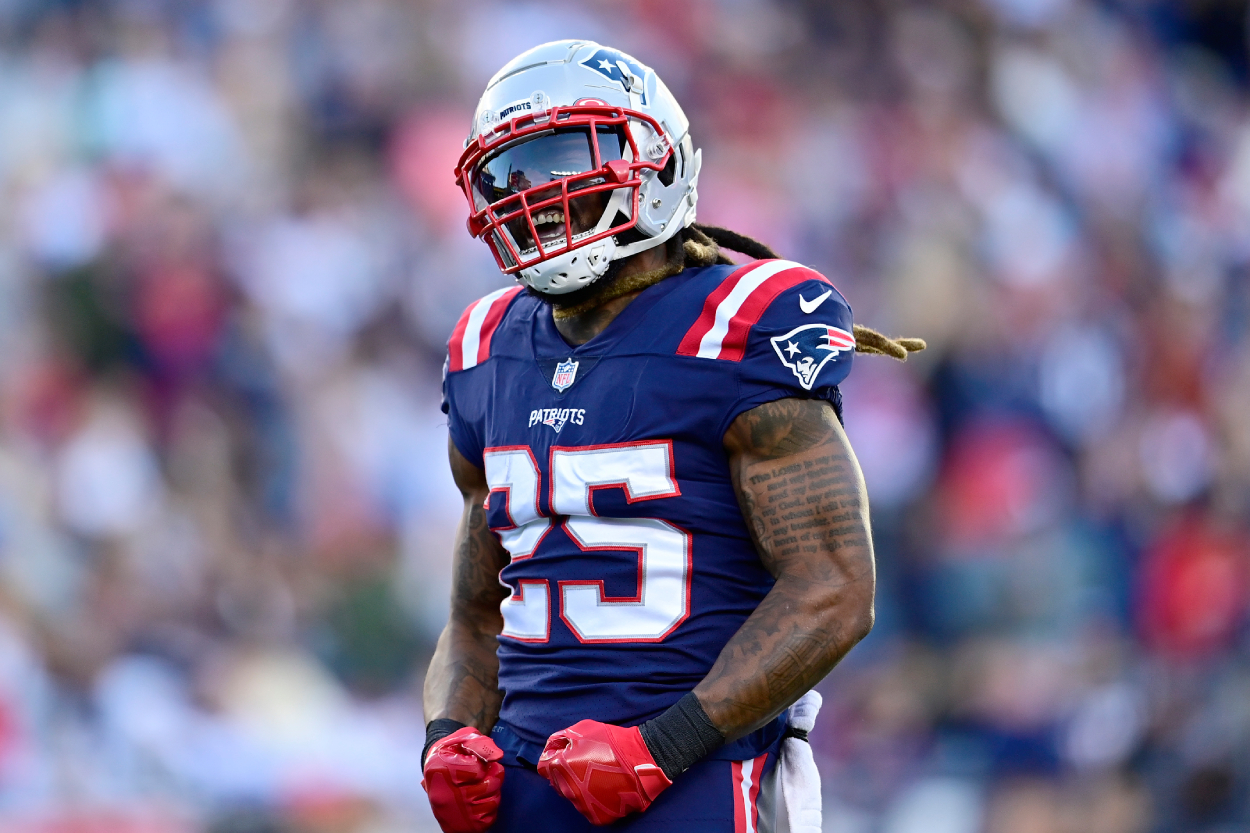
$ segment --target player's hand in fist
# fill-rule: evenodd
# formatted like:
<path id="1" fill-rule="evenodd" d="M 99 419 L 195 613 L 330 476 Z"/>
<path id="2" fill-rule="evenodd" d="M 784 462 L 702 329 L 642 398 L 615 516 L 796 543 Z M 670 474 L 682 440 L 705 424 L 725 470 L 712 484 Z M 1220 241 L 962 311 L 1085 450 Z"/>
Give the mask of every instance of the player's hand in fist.
<path id="1" fill-rule="evenodd" d="M 492 740 L 471 727 L 464 727 L 434 742 L 430 747 L 424 764 L 422 785 L 427 792 L 434 815 L 445 833 L 481 833 L 494 823 L 499 807 L 505 770 L 500 762 L 504 754 Z"/>
<path id="2" fill-rule="evenodd" d="M 583 719 L 571 727 L 553 734 L 548 741 L 538 763 L 538 771 L 594 825 L 604 825 L 650 806 L 657 796 L 672 783 L 657 764 L 637 727 L 625 728 Z"/>

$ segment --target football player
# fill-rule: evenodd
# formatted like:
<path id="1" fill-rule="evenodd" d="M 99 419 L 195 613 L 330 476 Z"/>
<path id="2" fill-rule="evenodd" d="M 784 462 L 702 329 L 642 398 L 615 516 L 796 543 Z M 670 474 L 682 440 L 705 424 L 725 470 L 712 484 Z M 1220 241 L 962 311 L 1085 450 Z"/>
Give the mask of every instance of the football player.
<path id="1" fill-rule="evenodd" d="M 854 327 L 846 300 L 824 276 L 739 235 L 695 224 L 700 159 L 681 108 L 654 72 L 626 54 L 589 41 L 564 41 L 539 46 L 512 60 L 487 84 L 456 174 L 470 205 L 469 231 L 489 244 L 502 271 L 518 282 L 470 304 L 452 334 L 444 384 L 451 468 L 465 503 L 455 549 L 451 616 L 426 676 L 425 788 L 444 831 L 578 831 L 624 819 L 618 829 L 693 832 L 770 830 L 774 817 L 758 809 L 787 727 L 787 711 L 873 627 L 874 561 L 862 475 L 841 426 L 839 384 L 849 373 L 855 348 L 902 355 L 923 345 Z M 731 248 L 753 259 L 736 266 L 721 250 Z"/>

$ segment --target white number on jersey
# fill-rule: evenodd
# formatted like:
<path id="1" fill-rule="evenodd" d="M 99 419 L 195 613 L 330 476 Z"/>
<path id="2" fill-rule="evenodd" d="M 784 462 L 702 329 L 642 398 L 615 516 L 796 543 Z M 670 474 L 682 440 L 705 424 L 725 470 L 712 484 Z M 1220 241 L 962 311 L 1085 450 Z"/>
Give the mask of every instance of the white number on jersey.
<path id="1" fill-rule="evenodd" d="M 551 527 L 551 520 L 539 514 L 538 501 L 540 474 L 532 451 L 525 446 L 488 449 L 484 456 L 485 475 L 491 492 L 501 491 L 505 496 L 505 511 L 511 523 L 509 527 L 493 528 L 514 561 L 531 556 Z M 504 622 L 502 634 L 519 640 L 545 642 L 549 637 L 549 594 L 547 581 L 523 581 L 501 605 Z"/>
<path id="2" fill-rule="evenodd" d="M 612 550 L 634 554 L 639 579 L 635 595 L 622 598 L 606 596 L 602 580 L 559 580 L 561 617 L 582 643 L 662 641 L 689 613 L 690 535 L 665 521 L 652 518 L 600 518 L 593 509 L 593 492 L 600 488 L 622 488 L 629 503 L 680 495 L 680 490 L 673 476 L 672 444 L 663 440 L 607 446 L 559 447 L 551 449 L 552 512 L 568 517 L 563 526 L 573 541 L 584 551 Z M 505 493 L 511 527 L 496 529 L 514 561 L 531 556 L 550 527 L 550 521 L 538 514 L 537 497 L 540 477 L 531 452 L 523 446 L 486 451 L 486 474 L 491 490 Z M 549 636 L 550 602 L 547 581 L 524 581 L 501 606 L 504 619 L 503 635 L 530 641 L 545 641 Z"/>

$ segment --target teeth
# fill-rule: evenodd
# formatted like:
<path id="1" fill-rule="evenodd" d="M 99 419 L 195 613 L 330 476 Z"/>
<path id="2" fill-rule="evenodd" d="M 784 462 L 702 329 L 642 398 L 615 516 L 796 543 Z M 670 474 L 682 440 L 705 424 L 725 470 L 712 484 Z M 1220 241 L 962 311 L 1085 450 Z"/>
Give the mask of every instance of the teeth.
<path id="1" fill-rule="evenodd" d="M 563 212 L 559 210 L 551 210 L 540 212 L 534 215 L 534 220 L 535 224 L 552 223 L 563 223 L 565 219 Z"/>

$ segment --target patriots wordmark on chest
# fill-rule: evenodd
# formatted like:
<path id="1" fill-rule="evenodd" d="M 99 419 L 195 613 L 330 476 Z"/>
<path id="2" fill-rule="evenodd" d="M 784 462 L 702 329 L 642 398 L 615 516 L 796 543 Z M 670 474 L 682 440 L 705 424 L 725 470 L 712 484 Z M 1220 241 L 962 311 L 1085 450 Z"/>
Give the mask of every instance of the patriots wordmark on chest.
<path id="1" fill-rule="evenodd" d="M 570 359 L 557 364 L 555 370 L 551 383 L 553 388 L 558 392 L 562 392 L 566 390 L 574 384 L 578 370 L 579 362 Z"/>
<path id="2" fill-rule="evenodd" d="M 820 372 L 827 363 L 841 353 L 853 351 L 856 343 L 852 334 L 839 328 L 824 324 L 809 324 L 798 327 L 783 335 L 772 338 L 771 342 L 782 363 L 794 373 L 804 390 L 811 390 Z"/>
<path id="3" fill-rule="evenodd" d="M 566 424 L 583 425 L 586 413 L 585 409 L 573 408 L 541 408 L 530 411 L 528 426 L 532 428 L 539 425 L 543 425 L 552 428 L 558 435 Z"/>

